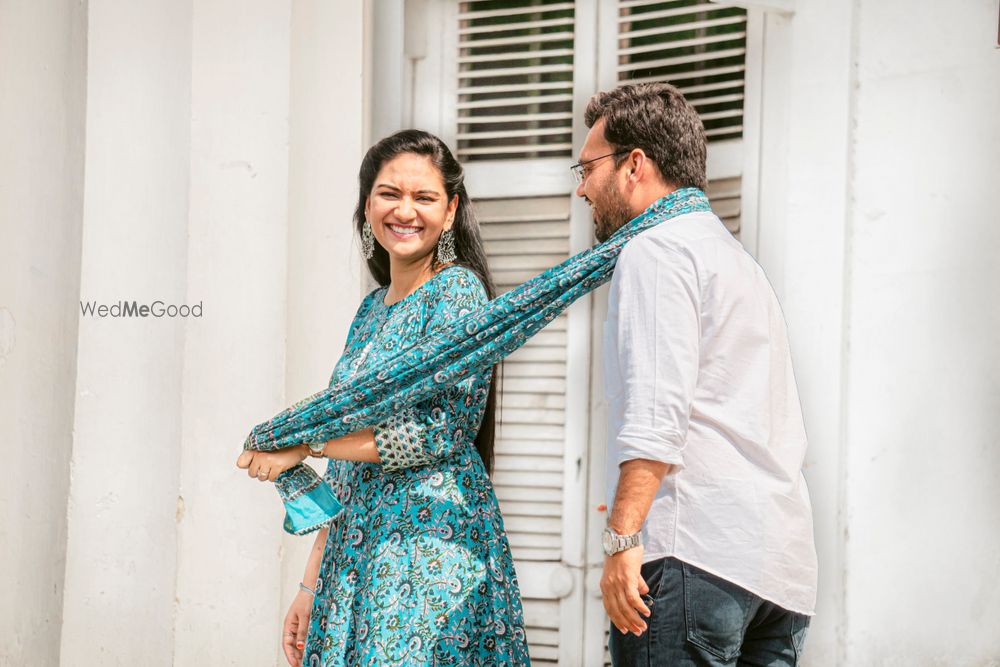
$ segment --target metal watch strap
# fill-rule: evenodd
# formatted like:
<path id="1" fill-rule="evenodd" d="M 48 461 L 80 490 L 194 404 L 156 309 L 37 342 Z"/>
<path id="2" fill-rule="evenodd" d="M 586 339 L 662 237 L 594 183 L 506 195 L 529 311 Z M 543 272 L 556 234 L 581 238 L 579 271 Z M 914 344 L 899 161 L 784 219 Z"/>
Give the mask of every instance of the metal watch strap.
<path id="1" fill-rule="evenodd" d="M 606 531 L 610 537 L 610 545 L 606 544 L 604 548 L 606 555 L 613 555 L 621 552 L 641 545 L 641 531 L 630 535 L 622 535 L 618 534 L 611 528 L 607 526 Z"/>

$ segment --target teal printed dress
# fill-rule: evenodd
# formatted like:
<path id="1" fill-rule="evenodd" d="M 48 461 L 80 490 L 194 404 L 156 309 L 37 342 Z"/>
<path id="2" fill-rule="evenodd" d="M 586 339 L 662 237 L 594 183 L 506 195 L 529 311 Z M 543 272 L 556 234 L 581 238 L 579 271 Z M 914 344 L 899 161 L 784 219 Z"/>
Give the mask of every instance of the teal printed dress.
<path id="1" fill-rule="evenodd" d="M 484 414 L 490 371 L 475 374 L 373 428 L 381 464 L 331 460 L 324 478 L 345 508 L 331 525 L 319 573 L 304 659 L 305 666 L 529 665 L 520 596 L 511 553 L 493 486 L 473 442 Z M 364 299 L 352 324 L 345 350 L 332 375 L 331 386 L 386 360 L 488 301 L 482 284 L 471 270 L 453 265 L 434 276 L 409 297 L 385 306 L 386 288 L 376 289 Z"/>

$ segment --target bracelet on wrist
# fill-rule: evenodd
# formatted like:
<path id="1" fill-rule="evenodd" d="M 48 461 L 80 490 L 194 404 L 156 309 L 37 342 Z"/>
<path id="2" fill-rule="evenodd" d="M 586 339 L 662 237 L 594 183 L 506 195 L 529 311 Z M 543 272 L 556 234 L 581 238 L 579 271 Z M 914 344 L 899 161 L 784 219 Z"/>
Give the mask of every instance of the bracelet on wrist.
<path id="1" fill-rule="evenodd" d="M 315 597 L 315 591 L 301 582 L 300 581 L 299 586 L 300 590 L 308 593 L 314 597 Z"/>

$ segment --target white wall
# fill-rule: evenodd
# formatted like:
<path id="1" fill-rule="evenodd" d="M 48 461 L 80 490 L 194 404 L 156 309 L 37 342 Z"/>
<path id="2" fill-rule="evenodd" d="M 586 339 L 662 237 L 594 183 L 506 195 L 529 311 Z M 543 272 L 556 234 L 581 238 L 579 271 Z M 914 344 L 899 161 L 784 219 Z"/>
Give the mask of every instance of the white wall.
<path id="1" fill-rule="evenodd" d="M 186 323 L 183 359 L 182 406 L 177 522 L 177 565 L 173 632 L 175 665 L 270 665 L 280 636 L 281 507 L 270 484 L 259 484 L 234 467 L 235 457 L 251 425 L 284 408 L 285 340 L 288 333 L 286 287 L 287 281 L 290 1 L 258 0 L 197 0 L 192 7 L 190 122 L 191 128 L 189 202 L 187 225 L 186 300 L 205 303 L 206 317 Z"/>
<path id="2" fill-rule="evenodd" d="M 258 484 L 233 465 L 250 427 L 326 384 L 361 294 L 361 272 L 350 224 L 364 135 L 365 4 L 345 8 L 321 1 L 203 0 L 136 3 L 94 0 L 86 4 L 0 3 L 0 138 L 4 149 L 0 180 L 0 441 L 6 461 L 17 473 L 2 485 L 0 665 L 271 665 L 280 663 L 280 620 L 301 573 L 311 538 L 289 538 L 281 532 L 282 508 L 271 486 Z M 203 317 L 189 320 L 80 318 L 79 300 L 203 303 Z"/>
<path id="3" fill-rule="evenodd" d="M 83 129 L 85 108 L 86 11 L 79 3 L 0 2 L 0 303 L 0 449 L 4 469 L 0 495 L 0 665 L 54 664 L 58 661 L 66 535 L 66 507 L 75 386 L 83 167 Z"/>
<path id="4" fill-rule="evenodd" d="M 137 320 L 85 317 L 79 323 L 77 390 L 69 506 L 66 578 L 61 664 L 170 664 L 173 648 L 173 615 L 176 568 L 176 523 L 184 334 L 182 321 L 150 318 Z M 80 300 L 113 303 L 121 299 L 183 303 L 185 296 L 190 134 L 191 4 L 166 0 L 141 4 L 109 0 L 89 2 L 85 186 Z"/>
<path id="5" fill-rule="evenodd" d="M 846 550 L 847 659 L 849 664 L 995 664 L 1000 657 L 1000 420 L 1000 183 L 1000 52 L 997 48 L 998 6 L 996 0 L 944 3 L 927 0 L 861 0 L 857 25 L 857 81 L 850 209 L 847 409 Z"/>
<path id="6" fill-rule="evenodd" d="M 767 21 L 759 254 L 781 297 L 788 323 L 811 447 L 805 467 L 814 504 L 820 565 L 820 600 L 806 649 L 808 665 L 980 665 L 1000 657 L 1000 595 L 1000 494 L 995 483 L 1000 461 L 995 445 L 1000 435 L 1000 357 L 996 344 L 1000 312 L 997 302 L 1000 192 L 1000 50 L 996 49 L 998 9 L 995 0 L 961 3 L 866 0 L 850 3 L 798 0 L 794 16 L 771 16 Z"/>

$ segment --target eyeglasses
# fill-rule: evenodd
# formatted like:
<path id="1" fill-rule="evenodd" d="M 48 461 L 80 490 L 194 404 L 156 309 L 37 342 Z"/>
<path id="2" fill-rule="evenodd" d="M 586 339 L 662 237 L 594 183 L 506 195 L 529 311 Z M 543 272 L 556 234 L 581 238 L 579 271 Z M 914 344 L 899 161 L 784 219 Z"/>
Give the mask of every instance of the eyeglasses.
<path id="1" fill-rule="evenodd" d="M 588 160 L 579 162 L 571 166 L 570 169 L 574 176 L 578 184 L 583 182 L 589 172 L 585 169 L 585 165 L 589 164 L 607 157 L 616 156 L 630 153 L 631 149 L 627 150 L 622 150 L 607 154 Z"/>

